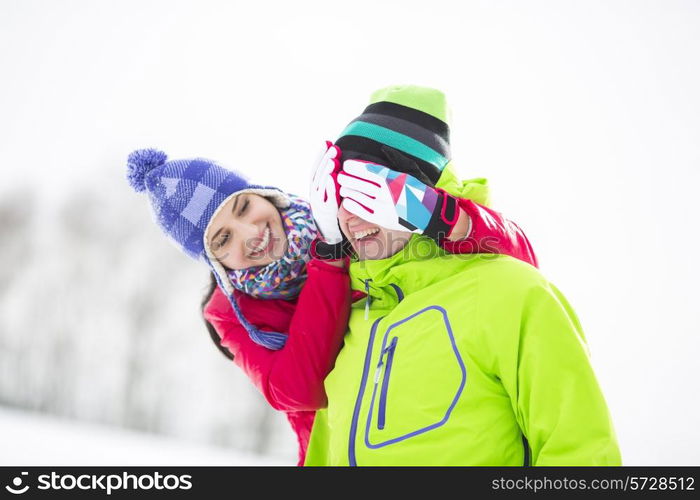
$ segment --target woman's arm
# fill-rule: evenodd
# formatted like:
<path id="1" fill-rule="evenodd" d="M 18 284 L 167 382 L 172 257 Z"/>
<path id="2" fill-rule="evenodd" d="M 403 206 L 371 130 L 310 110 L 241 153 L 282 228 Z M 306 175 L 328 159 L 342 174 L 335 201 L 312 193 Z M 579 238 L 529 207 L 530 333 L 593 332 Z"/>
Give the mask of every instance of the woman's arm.
<path id="1" fill-rule="evenodd" d="M 505 218 L 498 212 L 467 199 L 457 199 L 460 212 L 459 218 L 447 238 L 441 241 L 442 248 L 454 254 L 485 253 L 505 254 L 517 258 L 538 268 L 538 263 L 533 248 L 522 230 L 513 222 Z"/>
<path id="2" fill-rule="evenodd" d="M 288 325 L 288 340 L 281 350 L 270 350 L 255 343 L 250 339 L 248 333 L 238 321 L 224 293 L 218 287 L 205 309 L 205 317 L 214 327 L 222 338 L 222 344 L 232 352 L 236 364 L 240 366 L 274 409 L 286 411 L 315 410 L 325 407 L 327 403 L 323 381 L 332 368 L 346 331 L 350 305 L 349 279 L 346 267 L 336 267 L 322 261 L 312 260 L 307 266 L 308 277 L 295 306 L 281 301 L 244 298 L 248 307 L 240 307 L 247 319 L 254 324 L 264 323 L 266 313 L 287 314 L 290 318 Z"/>
<path id="3" fill-rule="evenodd" d="M 403 231 L 409 230 L 430 237 L 451 253 L 496 253 L 510 255 L 537 267 L 537 260 L 528 240 L 519 228 L 496 212 L 467 199 L 460 199 L 442 189 L 433 186 L 403 171 L 392 170 L 383 165 L 357 160 L 345 160 L 343 170 L 338 174 L 339 192 L 343 199 L 342 204 L 345 209 L 363 219 L 383 227 Z M 404 165 L 405 169 L 416 172 L 418 167 L 411 168 L 409 159 L 408 166 Z"/>

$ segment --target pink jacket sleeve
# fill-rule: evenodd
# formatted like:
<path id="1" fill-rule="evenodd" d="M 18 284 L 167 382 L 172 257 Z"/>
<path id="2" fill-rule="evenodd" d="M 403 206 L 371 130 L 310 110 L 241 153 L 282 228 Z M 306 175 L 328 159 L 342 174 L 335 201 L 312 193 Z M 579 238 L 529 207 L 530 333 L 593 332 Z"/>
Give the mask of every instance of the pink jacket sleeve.
<path id="1" fill-rule="evenodd" d="M 286 411 L 315 410 L 326 407 L 327 403 L 323 382 L 333 366 L 346 330 L 350 307 L 350 289 L 347 269 L 338 268 L 314 259 L 307 266 L 308 278 L 299 296 L 295 307 L 283 301 L 245 298 L 248 311 L 241 307 L 249 322 L 265 329 L 261 323 L 269 325 L 264 316 L 285 314 L 292 317 L 288 324 L 288 340 L 281 350 L 270 350 L 253 342 L 245 329 L 238 321 L 224 293 L 217 287 L 205 309 L 204 316 L 214 327 L 222 339 L 222 344 L 229 349 L 234 356 L 234 361 L 247 375 L 274 409 Z M 250 304 L 255 304 L 255 310 L 251 309 Z"/>
<path id="2" fill-rule="evenodd" d="M 533 249 L 523 231 L 514 223 L 505 218 L 499 213 L 491 209 L 478 204 L 468 199 L 459 199 L 459 205 L 469 216 L 471 220 L 471 231 L 467 238 L 455 241 L 444 240 L 441 247 L 454 254 L 481 253 L 492 253 L 503 254 L 518 258 L 538 268 L 538 263 Z"/>

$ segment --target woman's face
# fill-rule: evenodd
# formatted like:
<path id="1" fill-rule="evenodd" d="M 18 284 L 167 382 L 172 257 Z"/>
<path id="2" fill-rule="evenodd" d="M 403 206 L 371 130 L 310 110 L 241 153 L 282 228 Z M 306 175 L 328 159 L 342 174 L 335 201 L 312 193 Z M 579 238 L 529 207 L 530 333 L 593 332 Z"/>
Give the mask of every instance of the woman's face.
<path id="1" fill-rule="evenodd" d="M 254 193 L 243 193 L 228 200 L 210 222 L 205 234 L 211 252 L 219 262 L 227 268 L 236 270 L 269 264 L 281 258 L 286 252 L 288 243 L 279 211 L 268 199 Z"/>

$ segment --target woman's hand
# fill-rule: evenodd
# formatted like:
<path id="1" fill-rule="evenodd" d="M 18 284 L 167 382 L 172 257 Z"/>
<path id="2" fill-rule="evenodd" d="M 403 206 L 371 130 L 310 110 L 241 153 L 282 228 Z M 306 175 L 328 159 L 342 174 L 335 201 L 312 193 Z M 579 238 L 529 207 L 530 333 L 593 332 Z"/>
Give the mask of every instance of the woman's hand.
<path id="1" fill-rule="evenodd" d="M 316 225 L 323 238 L 324 242 L 330 245 L 341 243 L 343 238 L 338 223 L 337 218 L 341 200 L 337 180 L 337 176 L 340 169 L 340 161 L 341 153 L 338 147 L 327 141 L 326 145 L 320 156 L 319 160 L 312 170 L 309 198 L 311 208 Z"/>
<path id="2" fill-rule="evenodd" d="M 343 165 L 343 169 L 338 175 L 342 205 L 346 210 L 367 221 L 389 229 L 412 232 L 428 236 L 439 242 L 444 238 L 449 237 L 460 219 L 461 211 L 457 203 L 457 199 L 443 190 L 431 187 L 407 172 L 390 169 L 385 166 L 357 160 L 346 160 Z"/>
<path id="3" fill-rule="evenodd" d="M 350 249 L 349 242 L 344 237 L 338 224 L 338 213 L 341 202 L 337 177 L 340 170 L 340 162 L 341 152 L 339 148 L 326 140 L 325 148 L 312 172 L 311 178 L 309 199 L 313 217 L 320 234 L 312 243 L 310 250 L 312 257 L 325 260 L 334 260 L 341 259 L 349 254 Z M 343 267 L 343 264 L 336 264 L 337 267 Z"/>

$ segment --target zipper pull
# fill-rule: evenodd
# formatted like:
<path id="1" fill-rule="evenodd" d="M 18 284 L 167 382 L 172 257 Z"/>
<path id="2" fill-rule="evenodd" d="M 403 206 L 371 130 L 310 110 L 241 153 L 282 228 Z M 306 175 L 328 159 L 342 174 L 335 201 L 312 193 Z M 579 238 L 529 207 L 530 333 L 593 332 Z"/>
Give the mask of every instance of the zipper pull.
<path id="1" fill-rule="evenodd" d="M 371 297 L 369 293 L 369 281 L 371 281 L 371 279 L 366 279 L 365 282 L 365 290 L 367 295 L 366 299 L 365 310 L 365 320 L 368 320 Z"/>
<path id="2" fill-rule="evenodd" d="M 378 383 L 380 376 L 383 365 L 383 360 L 380 360 L 379 364 L 378 364 L 375 372 L 374 383 L 376 386 Z"/>
<path id="3" fill-rule="evenodd" d="M 374 380 L 375 386 L 378 382 L 379 378 L 382 368 L 384 365 L 384 359 L 385 355 L 390 354 L 395 348 L 398 338 L 399 337 L 394 337 L 391 342 L 389 346 L 387 346 L 381 351 L 380 355 L 380 359 L 376 369 L 375 374 Z"/>

